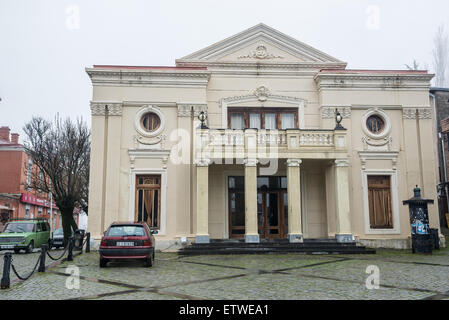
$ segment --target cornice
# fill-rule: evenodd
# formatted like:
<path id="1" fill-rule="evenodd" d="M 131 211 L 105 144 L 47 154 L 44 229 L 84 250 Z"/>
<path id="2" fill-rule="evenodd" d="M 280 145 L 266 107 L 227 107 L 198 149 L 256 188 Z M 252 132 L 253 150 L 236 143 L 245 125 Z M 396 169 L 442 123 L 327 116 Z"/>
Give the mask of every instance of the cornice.
<path id="1" fill-rule="evenodd" d="M 319 73 L 315 75 L 314 79 L 318 86 L 318 90 L 327 89 L 334 89 L 343 90 L 348 89 L 367 88 L 399 90 L 402 89 L 418 89 L 429 90 L 430 86 L 430 81 L 434 76 L 431 74 L 384 74 L 373 73 L 357 74 L 346 74 L 324 73 Z"/>
<path id="2" fill-rule="evenodd" d="M 172 86 L 183 86 L 206 87 L 210 77 L 210 73 L 206 70 L 196 70 L 192 71 L 180 70 L 172 71 L 174 70 L 151 70 L 147 69 L 141 70 L 119 69 L 121 70 L 113 69 L 86 68 L 86 71 L 90 78 L 93 85 L 98 85 L 141 86 L 153 85 Z"/>

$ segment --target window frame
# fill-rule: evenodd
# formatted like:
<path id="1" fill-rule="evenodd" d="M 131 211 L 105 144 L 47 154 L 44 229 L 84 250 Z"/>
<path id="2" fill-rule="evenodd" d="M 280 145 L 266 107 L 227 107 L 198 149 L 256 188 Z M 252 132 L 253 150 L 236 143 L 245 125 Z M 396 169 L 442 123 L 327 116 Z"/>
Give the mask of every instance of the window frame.
<path id="1" fill-rule="evenodd" d="M 365 224 L 365 234 L 370 235 L 383 235 L 392 234 L 396 235 L 400 234 L 400 221 L 399 194 L 398 177 L 397 170 L 393 169 L 362 169 L 361 173 L 362 175 L 362 188 L 363 208 Z M 368 192 L 368 175 L 383 175 L 381 176 L 390 175 L 390 183 L 391 201 L 393 225 L 393 229 L 374 229 L 370 227 L 369 205 Z"/>
<path id="2" fill-rule="evenodd" d="M 260 130 L 287 130 L 282 128 L 282 114 L 294 114 L 294 128 L 287 128 L 290 129 L 299 129 L 298 108 L 270 108 L 240 107 L 228 107 L 228 118 L 227 128 L 231 130 L 231 114 L 239 113 L 243 113 L 244 117 L 244 128 L 236 130 L 253 129 L 257 129 L 249 127 L 250 122 L 249 118 L 249 114 L 260 114 Z M 265 113 L 275 113 L 276 123 L 276 129 L 265 129 Z"/>
<path id="3" fill-rule="evenodd" d="M 144 190 L 158 191 L 158 199 L 157 204 L 158 202 L 157 221 L 157 226 L 148 226 L 156 230 L 161 230 L 162 221 L 161 223 L 162 211 L 161 207 L 162 205 L 162 174 L 135 174 L 135 186 L 134 190 L 135 194 L 134 219 L 136 221 L 138 221 L 138 214 L 139 206 L 138 208 L 139 200 L 139 190 L 146 191 Z M 139 183 L 139 178 L 157 178 L 159 179 L 157 184 L 151 184 Z M 141 220 L 147 223 L 147 221 Z M 143 216 L 143 211 L 142 214 Z"/>

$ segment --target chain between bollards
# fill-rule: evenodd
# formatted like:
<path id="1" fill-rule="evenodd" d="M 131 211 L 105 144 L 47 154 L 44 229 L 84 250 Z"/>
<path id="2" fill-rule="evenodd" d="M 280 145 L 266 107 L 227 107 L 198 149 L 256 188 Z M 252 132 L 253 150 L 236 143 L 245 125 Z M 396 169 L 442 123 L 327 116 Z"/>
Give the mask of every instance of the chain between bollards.
<path id="1" fill-rule="evenodd" d="M 3 275 L 1 281 L 1 289 L 9 289 L 10 287 L 10 271 L 12 258 L 12 254 L 8 252 L 4 255 Z"/>

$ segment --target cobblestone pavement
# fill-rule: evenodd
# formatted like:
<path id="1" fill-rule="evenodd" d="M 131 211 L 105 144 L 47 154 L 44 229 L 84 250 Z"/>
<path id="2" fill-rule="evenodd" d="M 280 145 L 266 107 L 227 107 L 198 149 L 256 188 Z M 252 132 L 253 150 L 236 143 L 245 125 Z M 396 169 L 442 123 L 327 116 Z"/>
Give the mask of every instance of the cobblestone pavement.
<path id="1" fill-rule="evenodd" d="M 147 269 L 140 261 L 118 262 L 110 262 L 107 268 L 98 268 L 99 257 L 97 252 L 85 253 L 75 257 L 73 262 L 66 261 L 51 267 L 44 273 L 36 273 L 27 281 L 17 281 L 12 284 L 10 289 L 0 291 L 0 299 L 105 299 L 134 300 L 148 299 L 152 300 L 165 299 L 248 299 L 252 300 L 267 299 L 449 299 L 449 249 L 442 249 L 431 255 L 412 255 L 409 250 L 380 250 L 374 255 L 300 255 L 296 254 L 184 256 L 179 256 L 175 253 L 157 253 L 153 267 Z M 13 255 L 13 262 L 20 274 L 30 273 L 40 253 Z M 365 286 L 370 273 L 366 273 L 368 266 L 376 266 L 380 273 L 380 287 L 376 289 L 369 289 Z M 79 288 L 70 289 L 70 284 L 74 284 L 67 268 L 75 265 L 79 271 Z M 0 266 L 3 271 L 3 254 L 0 254 Z M 52 263 L 48 259 L 46 265 Z M 11 278 L 16 279 L 12 272 Z M 53 250 L 53 255 L 59 255 Z"/>

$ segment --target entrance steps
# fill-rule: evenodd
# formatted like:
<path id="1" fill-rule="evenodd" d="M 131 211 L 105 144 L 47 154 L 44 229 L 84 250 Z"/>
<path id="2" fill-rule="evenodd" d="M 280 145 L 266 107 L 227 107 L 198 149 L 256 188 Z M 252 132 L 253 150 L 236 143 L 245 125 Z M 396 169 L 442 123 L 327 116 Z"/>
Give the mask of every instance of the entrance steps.
<path id="1" fill-rule="evenodd" d="M 336 239 L 304 239 L 304 243 L 291 243 L 286 239 L 273 239 L 267 240 L 263 239 L 260 243 L 245 243 L 244 240 L 228 239 L 224 240 L 211 240 L 211 242 L 206 244 L 193 243 L 179 250 L 177 254 L 184 255 L 202 255 L 241 254 L 293 253 L 306 254 L 374 254 L 377 252 L 373 249 L 369 249 L 364 246 L 359 245 L 355 242 L 341 243 L 337 242 Z"/>

